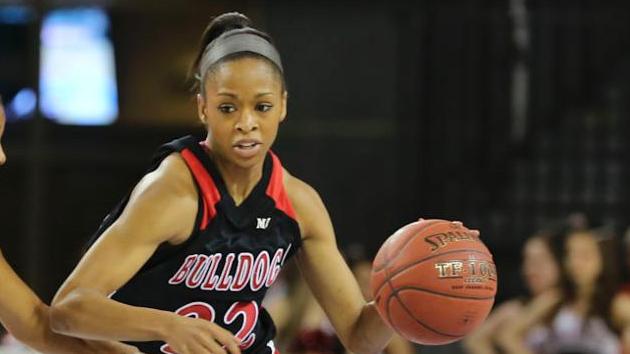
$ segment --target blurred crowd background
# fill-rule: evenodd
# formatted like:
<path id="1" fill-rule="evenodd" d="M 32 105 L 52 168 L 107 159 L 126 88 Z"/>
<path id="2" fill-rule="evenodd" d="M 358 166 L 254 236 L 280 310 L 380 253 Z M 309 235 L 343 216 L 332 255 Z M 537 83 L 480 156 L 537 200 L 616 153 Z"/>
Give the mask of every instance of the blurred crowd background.
<path id="1" fill-rule="evenodd" d="M 244 13 L 273 36 L 283 58 L 289 89 L 289 113 L 274 148 L 289 170 L 318 189 L 328 207 L 342 248 L 360 276 L 383 240 L 399 227 L 420 217 L 462 220 L 467 226 L 481 230 L 482 239 L 494 254 L 499 276 L 498 305 L 525 306 L 539 291 L 522 270 L 524 244 L 532 235 L 564 233 L 561 240 L 571 243 L 570 229 L 614 245 L 599 258 L 620 261 L 611 266 L 621 283 L 628 274 L 622 239 L 630 220 L 630 3 L 626 0 L 556 0 L 288 1 L 119 0 L 61 1 L 0 1 L 0 91 L 9 117 L 3 142 L 10 160 L 0 171 L 0 248 L 15 269 L 47 303 L 78 260 L 83 246 L 110 208 L 133 186 L 146 168 L 153 150 L 162 143 L 189 133 L 202 134 L 187 76 L 202 31 L 213 14 L 236 10 Z M 292 309 L 292 313 L 276 313 L 281 335 L 288 343 L 301 336 L 304 343 L 327 343 L 325 322 L 289 270 L 270 298 L 269 308 Z M 387 354 L 476 352 L 474 340 L 445 347 L 395 346 Z M 287 352 L 334 353 L 327 350 L 287 345 Z M 571 250 L 567 248 L 550 261 L 561 269 Z M 323 333 L 297 333 L 300 326 L 317 328 Z M 551 266 L 533 272 L 544 274 Z M 489 340 L 481 334 L 472 339 Z"/>

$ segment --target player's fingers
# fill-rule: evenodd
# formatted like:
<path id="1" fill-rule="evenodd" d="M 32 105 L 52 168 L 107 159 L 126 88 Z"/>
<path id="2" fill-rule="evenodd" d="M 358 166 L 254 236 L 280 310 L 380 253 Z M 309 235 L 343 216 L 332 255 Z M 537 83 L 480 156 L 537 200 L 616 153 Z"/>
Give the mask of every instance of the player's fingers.
<path id="1" fill-rule="evenodd" d="M 461 227 L 463 226 L 463 223 L 460 221 L 453 221 L 451 222 L 454 226 Z"/>
<path id="2" fill-rule="evenodd" d="M 210 340 L 209 342 L 198 343 L 192 348 L 191 349 L 190 354 L 223 354 L 219 352 L 212 349 Z"/>
<path id="3" fill-rule="evenodd" d="M 225 352 L 215 351 L 215 347 L 212 346 L 217 344 L 216 343 L 211 332 L 201 326 L 200 328 L 196 328 L 191 337 L 186 340 L 182 346 L 176 350 L 177 354 L 181 354 L 182 349 L 186 349 L 185 353 L 190 354 L 206 354 L 210 353 L 219 354 L 226 354 Z"/>
<path id="4" fill-rule="evenodd" d="M 209 352 L 209 353 L 216 354 L 227 354 L 227 352 L 217 341 L 213 340 L 207 343 L 206 347 Z"/>
<path id="5" fill-rule="evenodd" d="M 222 331 L 217 331 L 215 334 L 215 338 L 219 343 L 223 345 L 223 348 L 227 350 L 231 354 L 240 354 L 240 350 L 239 346 L 241 341 L 230 332 L 222 329 Z"/>
<path id="6" fill-rule="evenodd" d="M 473 230 L 469 230 L 476 236 L 479 237 L 480 235 L 480 231 L 475 229 L 471 229 Z"/>
<path id="7" fill-rule="evenodd" d="M 184 345 L 178 347 L 177 349 L 177 353 L 180 354 L 189 354 L 193 353 L 189 347 L 189 346 L 184 344 Z"/>
<path id="8" fill-rule="evenodd" d="M 240 344 L 241 340 L 229 331 L 219 326 L 215 325 L 212 332 L 216 337 L 217 338 L 221 338 L 223 343 L 223 341 L 231 341 L 235 343 Z"/>
<path id="9" fill-rule="evenodd" d="M 195 340 L 190 346 L 189 354 L 227 354 L 218 344 L 211 336 L 205 335 L 201 336 L 196 334 Z"/>
<path id="10" fill-rule="evenodd" d="M 227 350 L 230 354 L 239 354 L 241 353 L 239 345 L 240 341 L 238 342 L 230 339 L 224 340 L 226 341 L 220 340 L 221 341 L 219 342 L 223 344 L 223 348 Z"/>
<path id="11" fill-rule="evenodd" d="M 231 354 L 240 354 L 240 349 L 239 345 L 235 342 L 230 341 L 229 343 L 223 345 L 222 348 L 226 350 Z"/>

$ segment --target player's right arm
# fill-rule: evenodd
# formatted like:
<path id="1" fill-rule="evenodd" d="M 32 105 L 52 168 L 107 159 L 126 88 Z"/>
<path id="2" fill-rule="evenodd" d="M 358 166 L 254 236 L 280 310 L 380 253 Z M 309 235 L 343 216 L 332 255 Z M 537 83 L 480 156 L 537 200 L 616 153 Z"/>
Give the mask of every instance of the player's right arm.
<path id="1" fill-rule="evenodd" d="M 56 294 L 51 307 L 51 326 L 55 332 L 88 339 L 139 341 L 165 341 L 179 354 L 214 353 L 225 353 L 222 345 L 232 353 L 239 353 L 237 340 L 230 332 L 208 321 L 180 316 L 167 311 L 127 305 L 111 299 L 108 296 L 128 282 L 148 260 L 161 243 L 179 244 L 187 240 L 193 229 L 198 205 L 197 193 L 192 178 L 185 163 L 178 154 L 173 154 L 164 160 L 159 168 L 143 177 L 132 193 L 128 203 L 121 215 L 100 237 L 83 258 Z"/>

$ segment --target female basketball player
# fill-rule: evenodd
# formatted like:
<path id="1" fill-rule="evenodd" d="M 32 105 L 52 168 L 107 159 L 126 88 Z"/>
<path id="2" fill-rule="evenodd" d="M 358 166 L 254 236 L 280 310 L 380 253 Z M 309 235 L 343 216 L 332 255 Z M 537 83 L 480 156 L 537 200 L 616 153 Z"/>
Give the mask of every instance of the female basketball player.
<path id="1" fill-rule="evenodd" d="M 120 340 L 130 342 L 146 353 L 240 353 L 274 353 L 274 326 L 268 314 L 260 305 L 267 288 L 272 284 L 286 260 L 295 254 L 304 277 L 347 348 L 354 353 L 379 352 L 393 335 L 378 314 L 373 303 L 366 303 L 351 272 L 338 251 L 331 222 L 323 203 L 315 190 L 283 169 L 278 159 L 269 150 L 286 115 L 287 95 L 280 58 L 268 35 L 250 27 L 249 20 L 243 15 L 232 13 L 215 18 L 204 33 L 195 69 L 199 82 L 197 99 L 198 115 L 208 131 L 203 142 L 191 137 L 179 139 L 161 148 L 152 167 L 124 202 L 107 218 L 99 231 L 100 236 L 55 296 L 51 315 L 53 329 L 57 332 L 89 339 Z"/>
<path id="2" fill-rule="evenodd" d="M 614 261 L 613 252 L 609 251 L 606 243 L 611 241 L 598 239 L 597 235 L 589 230 L 565 233 L 563 264 L 559 291 L 552 291 L 540 296 L 529 304 L 519 318 L 515 319 L 505 330 L 501 340 L 508 353 L 530 353 L 534 352 L 524 347 L 524 332 L 536 325 L 544 325 L 547 331 L 539 333 L 537 353 L 561 353 L 568 352 L 602 354 L 619 354 L 622 346 L 627 350 L 629 345 L 620 339 L 630 326 L 629 307 L 627 299 L 615 296 L 616 285 L 614 281 L 617 265 Z"/>
<path id="3" fill-rule="evenodd" d="M 39 351 L 47 353 L 58 353 L 62 354 L 73 353 L 81 354 L 88 353 L 137 353 L 137 349 L 118 343 L 92 342 L 63 336 L 53 333 L 49 326 L 49 309 L 22 281 L 8 264 L 0 251 L 0 282 L 2 286 L 0 290 L 0 321 L 10 333 L 23 343 Z M 0 97 L 0 141 L 3 134 L 6 120 L 3 104 Z M 0 166 L 6 162 L 6 156 L 0 142 Z"/>

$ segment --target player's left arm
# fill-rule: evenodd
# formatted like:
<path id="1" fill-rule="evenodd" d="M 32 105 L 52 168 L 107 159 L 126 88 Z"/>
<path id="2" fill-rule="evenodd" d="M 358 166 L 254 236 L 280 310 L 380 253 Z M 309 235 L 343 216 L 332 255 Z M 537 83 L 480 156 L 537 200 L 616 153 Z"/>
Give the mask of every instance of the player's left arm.
<path id="1" fill-rule="evenodd" d="M 0 251 L 0 283 L 3 287 L 0 291 L 0 320 L 7 330 L 17 339 L 32 348 L 44 353 L 57 353 L 61 354 L 76 353 L 137 353 L 136 349 L 121 343 L 89 342 L 56 334 L 50 330 L 49 321 L 49 307 L 41 301 L 33 291 L 22 281 L 5 260 Z"/>
<path id="2" fill-rule="evenodd" d="M 379 315 L 373 302 L 366 303 L 356 280 L 339 251 L 336 242 L 333 227 L 327 211 L 320 197 L 312 187 L 285 172 L 285 183 L 289 197 L 296 212 L 303 242 L 302 248 L 297 254 L 297 263 L 309 287 L 331 322 L 344 346 L 353 353 L 373 353 L 381 351 L 392 337 L 392 331 L 388 328 Z"/>
<path id="3" fill-rule="evenodd" d="M 614 297 L 612 304 L 612 310 L 611 312 L 613 320 L 613 324 L 617 327 L 621 334 L 621 341 L 623 348 L 623 353 L 630 353 L 630 295 L 624 294 L 619 294 Z"/>

